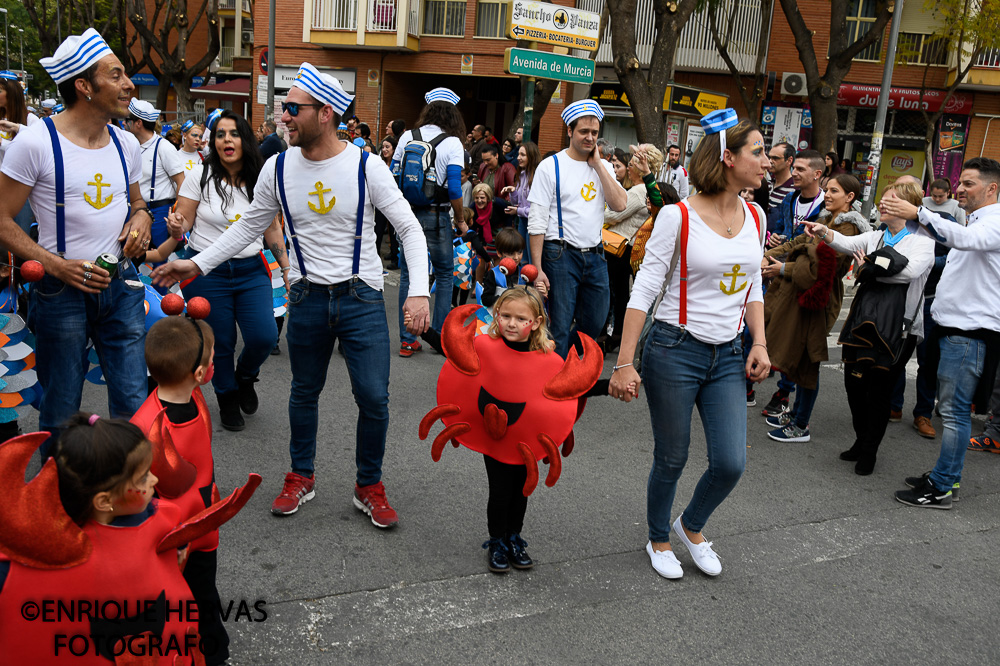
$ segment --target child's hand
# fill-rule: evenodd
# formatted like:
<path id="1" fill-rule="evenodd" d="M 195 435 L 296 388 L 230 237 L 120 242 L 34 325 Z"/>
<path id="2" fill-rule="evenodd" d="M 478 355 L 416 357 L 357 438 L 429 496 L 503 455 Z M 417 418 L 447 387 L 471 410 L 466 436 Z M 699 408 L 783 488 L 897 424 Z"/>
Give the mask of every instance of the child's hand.
<path id="1" fill-rule="evenodd" d="M 404 315 L 404 326 L 409 326 L 412 322 L 413 318 L 411 313 L 409 312 L 405 312 Z"/>
<path id="2" fill-rule="evenodd" d="M 167 218 L 167 229 L 170 237 L 177 239 L 182 239 L 185 232 L 184 226 L 187 221 L 182 214 L 175 212 L 171 212 Z"/>

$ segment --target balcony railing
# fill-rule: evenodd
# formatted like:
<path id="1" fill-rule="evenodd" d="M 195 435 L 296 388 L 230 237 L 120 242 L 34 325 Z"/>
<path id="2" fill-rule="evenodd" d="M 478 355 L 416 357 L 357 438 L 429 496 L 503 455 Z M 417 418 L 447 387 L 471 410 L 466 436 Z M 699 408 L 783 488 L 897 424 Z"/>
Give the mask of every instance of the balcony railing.
<path id="1" fill-rule="evenodd" d="M 236 0 L 218 0 L 218 10 L 230 10 L 235 11 L 236 4 Z M 243 12 L 252 13 L 252 8 L 249 0 L 243 0 L 242 4 Z"/>
<path id="2" fill-rule="evenodd" d="M 313 0 L 311 28 L 318 30 L 343 30 L 356 31 L 358 27 L 359 8 L 365 12 L 364 25 L 366 32 L 385 33 L 398 33 L 400 14 L 402 12 L 406 20 L 406 28 L 408 35 L 419 36 L 419 0 L 410 0 L 406 2 L 399 0 Z"/>
<path id="3" fill-rule="evenodd" d="M 718 12 L 720 37 L 724 40 L 728 37 L 728 51 L 740 72 L 752 73 L 757 55 L 757 49 L 761 26 L 760 16 L 761 8 L 759 0 L 722 0 Z M 704 9 L 693 14 L 681 34 L 676 55 L 676 68 L 704 71 L 729 71 L 716 48 L 711 34 L 708 10 Z M 636 54 L 641 64 L 649 65 L 655 40 L 655 14 L 652 0 L 639 0 L 636 15 Z M 612 65 L 611 33 L 610 25 L 605 31 L 601 44 L 596 54 L 596 63 L 600 65 Z M 605 0 L 577 0 L 577 7 L 598 13 L 602 11 Z"/>
<path id="4" fill-rule="evenodd" d="M 1000 49 L 988 49 L 980 53 L 976 60 L 974 67 L 988 69 L 1000 69 Z"/>
<path id="5" fill-rule="evenodd" d="M 221 67 L 232 67 L 234 54 L 235 54 L 235 47 L 229 46 L 221 46 L 218 58 Z"/>
<path id="6" fill-rule="evenodd" d="M 314 29 L 357 31 L 358 0 L 319 0 L 313 3 L 313 18 L 312 25 Z"/>
<path id="7" fill-rule="evenodd" d="M 368 0 L 368 23 L 367 30 L 370 32 L 386 32 L 395 33 L 397 30 L 397 5 L 396 0 Z"/>

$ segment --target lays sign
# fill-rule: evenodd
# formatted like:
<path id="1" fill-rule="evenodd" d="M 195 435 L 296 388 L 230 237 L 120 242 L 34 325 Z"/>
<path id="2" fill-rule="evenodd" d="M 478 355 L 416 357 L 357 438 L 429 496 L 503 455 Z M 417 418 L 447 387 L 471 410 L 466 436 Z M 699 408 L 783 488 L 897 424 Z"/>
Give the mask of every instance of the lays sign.
<path id="1" fill-rule="evenodd" d="M 891 168 L 895 171 L 900 172 L 906 172 L 914 166 L 914 159 L 908 154 L 902 153 L 893 157 L 890 163 Z"/>

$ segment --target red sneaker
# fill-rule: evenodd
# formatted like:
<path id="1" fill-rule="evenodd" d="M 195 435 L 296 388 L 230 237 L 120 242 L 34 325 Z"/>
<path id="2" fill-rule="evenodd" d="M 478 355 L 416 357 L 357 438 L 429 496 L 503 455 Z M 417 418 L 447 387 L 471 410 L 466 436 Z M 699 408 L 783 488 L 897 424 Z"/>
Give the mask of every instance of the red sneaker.
<path id="1" fill-rule="evenodd" d="M 315 495 L 315 479 L 306 477 L 289 471 L 285 478 L 283 489 L 273 503 L 271 510 L 274 515 L 291 515 L 298 511 L 299 506 L 312 499 Z"/>
<path id="2" fill-rule="evenodd" d="M 383 482 L 363 487 L 356 485 L 353 501 L 355 507 L 369 515 L 373 524 L 380 528 L 389 528 L 398 525 L 398 517 L 396 512 L 389 504 L 386 497 Z"/>
<path id="3" fill-rule="evenodd" d="M 422 347 L 419 341 L 411 342 L 402 342 L 399 353 L 400 357 L 410 357 L 415 353 L 421 351 Z"/>

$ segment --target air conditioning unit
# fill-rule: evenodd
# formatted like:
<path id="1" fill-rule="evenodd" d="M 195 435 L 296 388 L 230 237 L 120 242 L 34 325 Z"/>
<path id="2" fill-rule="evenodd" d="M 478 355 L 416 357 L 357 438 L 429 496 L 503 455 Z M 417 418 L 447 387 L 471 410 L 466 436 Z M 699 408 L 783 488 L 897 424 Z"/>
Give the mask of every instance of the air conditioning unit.
<path id="1" fill-rule="evenodd" d="M 781 90 L 781 94 L 787 96 L 804 96 L 808 95 L 806 76 L 802 73 L 790 73 L 786 72 L 782 74 Z"/>
<path id="2" fill-rule="evenodd" d="M 244 30 L 241 34 L 242 43 L 247 44 L 253 44 L 254 40 L 254 34 L 252 31 L 248 31 Z"/>

